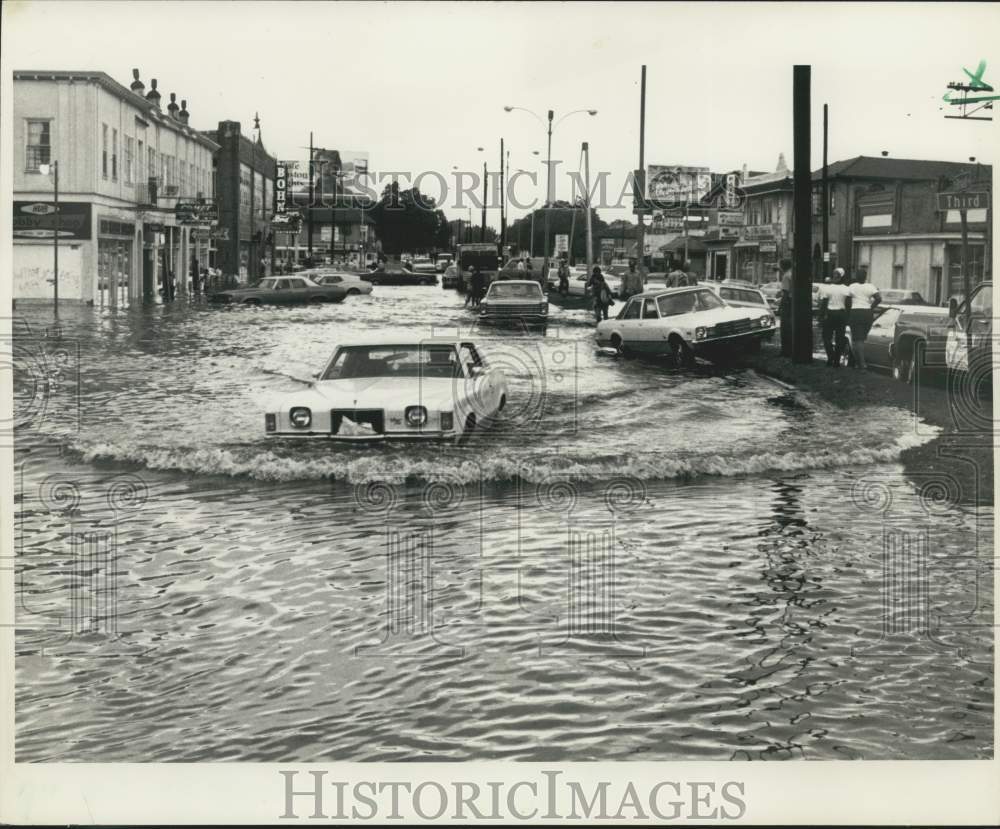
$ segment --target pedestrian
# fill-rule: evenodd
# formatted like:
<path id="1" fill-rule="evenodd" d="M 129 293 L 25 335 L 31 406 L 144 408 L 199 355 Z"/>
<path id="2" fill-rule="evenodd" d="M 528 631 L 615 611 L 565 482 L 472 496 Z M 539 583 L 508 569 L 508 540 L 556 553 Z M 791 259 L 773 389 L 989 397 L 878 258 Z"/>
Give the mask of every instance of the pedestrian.
<path id="1" fill-rule="evenodd" d="M 523 257 L 518 260 L 516 270 L 520 273 L 524 273 L 526 269 L 525 266 L 525 261 Z"/>
<path id="2" fill-rule="evenodd" d="M 793 356 L 792 343 L 792 260 L 784 257 L 774 269 L 776 276 L 780 281 L 781 287 L 778 314 L 780 322 L 781 346 L 781 356 L 789 357 Z"/>
<path id="3" fill-rule="evenodd" d="M 686 284 L 690 286 L 697 285 L 698 283 L 698 278 L 696 273 L 692 269 L 692 265 L 690 261 L 685 261 L 684 264 L 683 269 L 685 273 L 686 280 Z"/>
<path id="4" fill-rule="evenodd" d="M 589 285 L 593 301 L 593 305 L 595 316 L 597 322 L 608 319 L 608 308 L 614 304 L 610 289 L 603 275 L 599 266 L 594 266 Z"/>
<path id="5" fill-rule="evenodd" d="M 838 268 L 834 271 L 832 283 L 819 285 L 819 302 L 822 313 L 821 320 L 822 337 L 827 356 L 827 367 L 840 368 L 841 356 L 847 351 L 846 327 L 852 304 L 852 295 L 850 289 L 843 284 L 844 268 Z"/>
<path id="6" fill-rule="evenodd" d="M 530 280 L 535 280 L 535 276 L 533 270 L 533 266 L 532 262 L 530 258 L 526 259 L 525 273 L 524 278 Z"/>
<path id="7" fill-rule="evenodd" d="M 628 271 L 623 278 L 620 290 L 620 295 L 621 299 L 625 300 L 632 296 L 642 293 L 644 289 L 644 282 L 642 274 L 637 267 L 637 263 L 635 259 L 630 259 Z"/>
<path id="8" fill-rule="evenodd" d="M 856 279 L 849 287 L 851 298 L 851 307 L 849 313 L 849 322 L 851 333 L 851 348 L 854 358 L 852 367 L 864 369 L 867 367 L 864 351 L 866 340 L 874 319 L 874 309 L 881 301 L 881 296 L 877 288 L 867 281 L 867 272 L 865 268 L 860 268 L 856 275 Z"/>
<path id="9" fill-rule="evenodd" d="M 466 298 L 467 304 L 471 296 L 471 303 L 473 307 L 479 307 L 484 291 L 484 276 L 477 266 L 473 265 L 471 269 L 469 290 Z"/>
<path id="10" fill-rule="evenodd" d="M 200 266 L 196 254 L 192 253 L 190 263 L 190 274 L 192 286 L 192 290 L 194 294 L 198 294 L 200 291 Z"/>
<path id="11" fill-rule="evenodd" d="M 687 285 L 687 275 L 684 270 L 679 267 L 675 267 L 667 276 L 667 283 L 668 287 L 681 287 Z"/>
<path id="12" fill-rule="evenodd" d="M 546 257 L 543 262 L 541 273 L 541 283 L 543 292 L 547 290 L 548 277 L 550 266 L 548 258 Z"/>
<path id="13" fill-rule="evenodd" d="M 567 296 L 569 292 L 569 268 L 566 260 L 564 258 L 560 263 L 558 273 L 558 277 L 559 283 L 558 287 L 559 293 L 563 296 Z"/>

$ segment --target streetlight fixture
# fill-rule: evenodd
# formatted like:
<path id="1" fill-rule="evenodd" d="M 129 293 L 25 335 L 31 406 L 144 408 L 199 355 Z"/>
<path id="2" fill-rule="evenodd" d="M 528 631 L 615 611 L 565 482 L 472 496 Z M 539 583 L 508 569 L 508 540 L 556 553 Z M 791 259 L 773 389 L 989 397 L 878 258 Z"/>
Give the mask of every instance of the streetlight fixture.
<path id="1" fill-rule="evenodd" d="M 53 162 L 39 165 L 39 171 L 46 176 L 52 173 L 54 177 L 54 216 L 55 226 L 53 235 L 54 277 L 54 314 L 58 317 L 58 281 L 59 277 L 58 254 L 58 245 L 60 229 L 59 194 L 58 160 Z"/>
<path id="2" fill-rule="evenodd" d="M 549 207 L 554 200 L 552 190 L 551 147 L 552 134 L 553 128 L 567 118 L 575 114 L 584 113 L 594 117 L 599 110 L 586 108 L 570 111 L 553 123 L 554 115 L 554 110 L 547 110 L 547 142 L 548 146 L 547 163 L 547 181 L 545 223 L 545 239 L 543 255 L 548 259 L 549 237 Z M 516 110 L 525 112 L 531 115 L 540 122 L 545 123 L 542 118 L 530 109 L 505 104 L 504 111 L 508 113 Z"/>

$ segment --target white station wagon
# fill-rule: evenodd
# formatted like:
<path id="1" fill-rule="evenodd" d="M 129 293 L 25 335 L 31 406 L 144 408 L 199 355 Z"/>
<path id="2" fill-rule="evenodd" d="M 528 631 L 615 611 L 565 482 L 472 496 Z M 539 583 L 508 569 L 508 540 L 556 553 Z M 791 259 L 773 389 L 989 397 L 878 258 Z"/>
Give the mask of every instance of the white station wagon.
<path id="1" fill-rule="evenodd" d="M 690 362 L 696 353 L 710 357 L 759 350 L 761 340 L 773 334 L 776 320 L 769 310 L 730 306 L 708 287 L 693 286 L 648 291 L 631 298 L 615 318 L 602 321 L 598 324 L 596 334 L 598 346 L 615 348 L 619 353 L 671 354 L 679 361 Z"/>
<path id="2" fill-rule="evenodd" d="M 388 439 L 462 438 L 497 414 L 507 403 L 507 382 L 501 371 L 490 367 L 473 341 L 450 338 L 431 338 L 419 341 L 381 340 L 364 344 L 340 346 L 309 388 L 280 396 L 265 414 L 265 436 L 277 438 L 320 438 L 344 441 L 380 441 Z"/>

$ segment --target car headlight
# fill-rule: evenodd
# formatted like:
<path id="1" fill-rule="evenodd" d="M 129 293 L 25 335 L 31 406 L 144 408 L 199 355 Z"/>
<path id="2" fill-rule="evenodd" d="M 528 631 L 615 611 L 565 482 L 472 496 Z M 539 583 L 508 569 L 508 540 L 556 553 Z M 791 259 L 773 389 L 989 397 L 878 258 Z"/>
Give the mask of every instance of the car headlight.
<path id="1" fill-rule="evenodd" d="M 290 411 L 290 420 L 293 425 L 299 428 L 308 428 L 311 424 L 311 410 L 306 407 L 293 407 Z"/>
<path id="2" fill-rule="evenodd" d="M 272 413 L 266 413 L 265 416 L 265 428 L 266 432 L 276 432 L 276 415 Z"/>
<path id="3" fill-rule="evenodd" d="M 699 327 L 695 329 L 695 339 L 698 340 L 705 339 L 708 335 L 708 328 L 703 327 Z"/>
<path id="4" fill-rule="evenodd" d="M 763 328 L 770 327 L 773 323 L 773 318 L 769 315 L 765 315 L 756 320 L 756 326 Z"/>
<path id="5" fill-rule="evenodd" d="M 449 431 L 453 429 L 454 423 L 453 412 L 442 412 L 440 415 L 440 427 L 442 431 Z"/>
<path id="6" fill-rule="evenodd" d="M 405 419 L 408 425 L 413 426 L 421 426 L 425 424 L 427 420 L 427 411 L 425 407 L 421 406 L 410 406 L 405 409 Z"/>

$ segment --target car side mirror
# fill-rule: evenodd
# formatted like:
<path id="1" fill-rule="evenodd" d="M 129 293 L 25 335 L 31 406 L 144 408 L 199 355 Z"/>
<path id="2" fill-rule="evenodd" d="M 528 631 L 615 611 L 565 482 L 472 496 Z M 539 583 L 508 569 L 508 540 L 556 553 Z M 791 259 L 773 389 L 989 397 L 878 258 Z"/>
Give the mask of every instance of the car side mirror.
<path id="1" fill-rule="evenodd" d="M 478 377 L 483 375 L 484 371 L 482 367 L 476 365 L 472 365 L 469 367 L 470 377 Z"/>
<path id="2" fill-rule="evenodd" d="M 951 319 L 955 319 L 958 314 L 958 301 L 953 297 L 949 299 L 948 308 L 948 314 Z"/>

